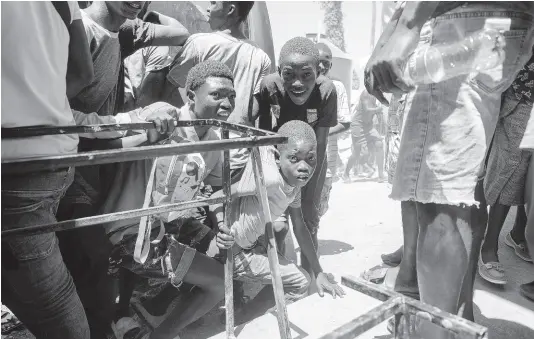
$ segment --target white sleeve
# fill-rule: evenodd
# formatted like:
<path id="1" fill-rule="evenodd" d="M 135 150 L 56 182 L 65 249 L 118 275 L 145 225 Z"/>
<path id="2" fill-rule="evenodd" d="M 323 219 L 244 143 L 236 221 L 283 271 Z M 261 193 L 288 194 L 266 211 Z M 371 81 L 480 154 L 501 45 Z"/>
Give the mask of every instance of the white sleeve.
<path id="1" fill-rule="evenodd" d="M 74 110 L 72 110 L 73 115 L 76 125 L 85 125 L 108 124 L 131 123 L 131 116 L 127 113 L 120 113 L 114 116 L 100 116 L 96 113 L 85 113 Z M 107 132 L 89 133 L 81 134 L 79 135 L 86 138 L 110 139 L 119 138 L 125 135 L 126 131 L 111 131 Z"/>
<path id="2" fill-rule="evenodd" d="M 68 1 L 68 4 L 70 9 L 71 19 L 71 23 L 76 20 L 81 20 L 81 14 L 79 6 L 77 1 Z"/>

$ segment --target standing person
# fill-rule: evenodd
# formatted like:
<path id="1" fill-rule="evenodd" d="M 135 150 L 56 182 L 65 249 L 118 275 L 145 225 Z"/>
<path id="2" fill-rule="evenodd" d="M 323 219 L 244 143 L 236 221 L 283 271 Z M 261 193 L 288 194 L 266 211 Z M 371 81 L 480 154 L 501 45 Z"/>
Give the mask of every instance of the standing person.
<path id="1" fill-rule="evenodd" d="M 191 36 L 176 57 L 166 77 L 167 81 L 163 90 L 163 98 L 176 106 L 183 100 L 177 88 L 184 88 L 186 78 L 189 71 L 193 66 L 209 58 L 225 63 L 234 73 L 237 96 L 235 109 L 228 122 L 252 125 L 251 112 L 252 96 L 258 92 L 261 80 L 271 72 L 271 61 L 265 52 L 245 36 L 242 30 L 242 26 L 254 4 L 250 1 L 212 1 L 209 6 L 207 12 L 208 21 L 213 33 L 199 33 Z M 160 95 L 154 93 L 146 92 L 146 95 Z M 156 90 L 162 87 L 154 86 Z"/>
<path id="2" fill-rule="evenodd" d="M 361 161 L 360 157 L 362 146 L 367 145 L 370 157 L 375 157 L 377 161 L 378 171 L 378 180 L 381 182 L 387 179 L 384 174 L 384 153 L 383 138 L 374 127 L 373 120 L 374 116 L 382 114 L 382 109 L 380 105 L 377 105 L 376 101 L 365 89 L 360 96 L 359 102 L 354 111 L 350 124 L 352 139 L 352 153 L 348 161 L 343 178 L 345 182 L 351 182 L 350 173 L 355 167 L 359 165 Z M 368 175 L 371 176 L 374 174 L 374 170 Z"/>
<path id="3" fill-rule="evenodd" d="M 532 53 L 534 14 L 533 4 L 527 2 L 499 3 L 415 2 L 407 2 L 394 29 L 381 37 L 366 67 L 365 84 L 368 92 L 387 105 L 383 92 L 408 93 L 404 107 L 405 122 L 391 197 L 410 208 L 413 219 L 417 221 L 418 229 L 407 232 L 418 239 L 415 253 L 406 256 L 407 244 L 405 240 L 403 261 L 410 260 L 412 267 L 416 267 L 421 300 L 448 312 L 473 320 L 473 308 L 472 303 L 475 271 L 481 243 L 487 221 L 486 205 L 483 193 L 481 177 L 485 155 L 498 118 L 502 92 L 508 88 Z M 436 84 L 415 86 L 403 77 L 401 66 L 414 50 L 461 38 L 468 33 L 485 27 L 493 27 L 507 31 L 511 28 L 521 31 L 525 44 L 517 44 L 512 36 L 507 36 L 504 61 L 498 77 L 482 74 L 461 76 Z M 421 323 L 420 335 L 425 338 L 447 338 L 449 333 L 428 323 Z M 506 18 L 504 26 L 495 27 L 504 20 L 495 21 L 494 18 Z M 451 35 L 453 25 L 456 36 Z M 405 232 L 408 224 L 403 221 Z"/>
<path id="4" fill-rule="evenodd" d="M 498 245 L 498 239 L 511 206 L 518 206 L 517 217 L 519 222 L 505 238 L 505 243 L 514 249 L 516 254 L 525 261 L 532 261 L 525 243 L 525 229 L 519 226 L 525 224 L 520 221 L 526 217 L 524 208 L 525 184 L 531 152 L 518 148 L 523 137 L 533 108 L 532 99 L 534 79 L 534 58 L 531 58 L 518 75 L 511 87 L 503 94 L 500 113 L 489 156 L 484 183 L 485 198 L 490 207 L 487 231 L 481 249 L 478 271 L 482 278 L 492 283 L 502 285 L 507 283 L 506 275 L 497 255 Z"/>
<path id="5" fill-rule="evenodd" d="M 173 27 L 146 23 L 136 17 L 145 5 L 143 1 L 131 2 L 97 1 L 82 11 L 82 18 L 93 62 L 95 76 L 91 83 L 70 100 L 72 107 L 82 112 L 96 112 L 101 116 L 113 116 L 124 110 L 124 59 L 140 48 L 157 45 L 182 45 L 190 35 L 184 27 Z M 113 279 L 107 275 L 108 259 L 111 245 L 101 225 L 89 228 L 67 231 L 60 234 L 60 246 L 85 308 L 91 328 L 91 336 L 96 339 L 103 338 L 111 329 L 109 324 L 114 312 L 114 298 Z M 123 163 L 81 167 L 76 169 L 74 180 L 62 200 L 58 210 L 58 219 L 65 220 L 97 215 L 106 201 L 112 182 L 125 176 L 131 168 L 141 162 L 127 162 Z M 92 151 L 100 149 L 130 147 L 158 140 L 149 138 L 146 132 L 109 141 L 105 141 L 80 138 L 79 151 Z M 174 108 L 169 105 L 154 104 L 145 109 L 157 109 L 171 115 L 175 115 Z M 141 109 L 132 112 L 141 113 Z"/>
<path id="6" fill-rule="evenodd" d="M 329 132 L 327 151 L 327 156 L 328 166 L 325 181 L 325 185 L 322 192 L 321 205 L 321 216 L 327 212 L 329 198 L 333 182 L 339 179 L 337 172 L 339 162 L 342 162 L 339 155 L 338 142 L 339 134 L 347 130 L 350 123 L 350 111 L 348 105 L 348 100 L 346 90 L 344 84 L 340 81 L 332 79 L 337 95 L 337 125 L 331 128 Z M 327 77 L 332 67 L 332 51 L 325 43 L 317 43 L 317 47 L 319 51 L 319 74 Z"/>
<path id="7" fill-rule="evenodd" d="M 311 40 L 301 37 L 289 39 L 282 47 L 279 58 L 279 72 L 268 75 L 262 82 L 260 92 L 254 97 L 256 101 L 254 107 L 258 109 L 254 114 L 259 117 L 259 127 L 262 129 L 275 131 L 285 123 L 291 120 L 300 120 L 309 123 L 314 129 L 317 141 L 317 167 L 311 179 L 302 190 L 302 210 L 306 226 L 312 236 L 313 243 L 316 251 L 318 247 L 317 231 L 319 227 L 320 219 L 321 193 L 323 189 L 327 167 L 326 151 L 329 129 L 337 125 L 337 96 L 335 87 L 331 80 L 319 74 L 319 51 Z M 301 265 L 313 277 L 313 272 L 307 257 L 301 254 Z M 286 220 L 284 229 L 288 228 Z"/>
<path id="8" fill-rule="evenodd" d="M 76 73 L 67 74 L 68 65 L 81 65 L 91 57 L 83 54 L 84 49 L 88 54 L 89 46 L 80 45 L 80 41 L 85 41 L 79 9 L 75 2 L 44 2 L 11 2 L 2 4 L 2 118 L 2 128 L 22 127 L 31 125 L 60 126 L 79 124 L 112 124 L 132 121 L 132 117 L 124 114 L 113 117 L 99 117 L 96 113 L 86 114 L 71 110 L 67 98 L 67 87 L 74 79 L 79 84 L 85 83 L 92 78 L 92 71 L 80 69 L 79 74 L 90 74 L 84 79 L 76 79 Z M 30 236 L 16 236 L 2 239 L 2 300 L 26 326 L 37 339 L 88 339 L 90 335 L 88 322 L 71 276 L 62 258 L 55 232 Z M 2 174 L 2 230 L 19 229 L 56 222 L 56 211 L 61 198 L 73 180 L 74 168 L 46 172 L 38 172 L 20 175 Z M 30 138 L 2 139 L 2 160 L 64 155 L 77 152 L 78 135 L 50 135 Z M 120 133 L 110 132 L 98 136 L 113 138 L 121 137 Z M 76 54 L 69 54 L 71 44 L 79 45 L 80 49 Z"/>
<path id="9" fill-rule="evenodd" d="M 534 249 L 534 156 L 531 156 L 529 167 L 526 180 L 525 196 L 527 216 L 525 236 L 529 249 Z M 534 152 L 534 115 L 531 115 L 520 148 L 526 151 Z M 534 301 L 534 281 L 520 285 L 520 293 L 527 298 Z"/>

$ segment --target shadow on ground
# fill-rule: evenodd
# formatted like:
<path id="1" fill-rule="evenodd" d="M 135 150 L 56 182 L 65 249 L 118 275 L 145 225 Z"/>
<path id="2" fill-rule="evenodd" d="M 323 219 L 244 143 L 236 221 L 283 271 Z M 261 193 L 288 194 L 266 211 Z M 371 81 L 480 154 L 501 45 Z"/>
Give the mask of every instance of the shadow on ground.
<path id="1" fill-rule="evenodd" d="M 335 240 L 319 240 L 318 249 L 319 255 L 323 256 L 334 255 L 346 252 L 354 249 L 355 248 L 351 245 L 344 242 L 339 241 Z"/>

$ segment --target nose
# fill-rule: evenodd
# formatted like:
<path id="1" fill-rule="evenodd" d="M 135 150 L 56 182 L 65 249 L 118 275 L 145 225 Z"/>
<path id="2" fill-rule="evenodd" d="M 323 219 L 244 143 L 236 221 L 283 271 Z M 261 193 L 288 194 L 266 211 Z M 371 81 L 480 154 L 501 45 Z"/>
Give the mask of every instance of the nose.
<path id="1" fill-rule="evenodd" d="M 309 165 L 305 161 L 301 161 L 298 166 L 297 169 L 298 172 L 301 173 L 309 173 L 310 169 L 311 169 Z"/>
<path id="2" fill-rule="evenodd" d="M 232 104 L 229 98 L 230 97 L 227 97 L 221 102 L 220 107 L 226 110 L 231 111 L 232 109 Z"/>
<path id="3" fill-rule="evenodd" d="M 303 86 L 303 83 L 298 77 L 293 84 L 293 87 L 298 88 Z"/>

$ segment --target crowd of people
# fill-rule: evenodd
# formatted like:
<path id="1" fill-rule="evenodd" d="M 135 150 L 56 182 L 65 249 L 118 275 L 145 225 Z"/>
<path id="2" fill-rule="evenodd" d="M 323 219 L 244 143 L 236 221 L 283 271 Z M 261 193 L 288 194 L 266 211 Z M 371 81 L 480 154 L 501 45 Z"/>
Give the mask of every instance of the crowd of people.
<path id="1" fill-rule="evenodd" d="M 213 1 L 206 11 L 212 32 L 192 34 L 176 19 L 149 10 L 149 2 L 93 2 L 81 10 L 77 2 L 2 2 L 2 128 L 154 122 L 154 129 L 53 135 L 2 140 L 2 160 L 68 155 L 73 153 L 171 143 L 221 140 L 221 131 L 213 126 L 175 127 L 176 120 L 219 119 L 276 132 L 288 138 L 288 144 L 259 148 L 276 240 L 285 299 L 289 303 L 307 296 L 312 283 L 321 297 L 327 292 L 335 298 L 346 294 L 331 274 L 323 272 L 318 255 L 318 231 L 338 169 L 338 134 L 350 129 L 353 152 L 341 176 L 346 183 L 352 181 L 351 172 L 373 174 L 376 161 L 379 180 L 392 182 L 391 198 L 401 202 L 404 246 L 383 259 L 400 267 L 394 290 L 472 321 L 475 273 L 498 285 L 507 281 L 497 255 L 498 237 L 511 206 L 519 206 L 515 225 L 505 241 L 523 260 L 532 261 L 527 248 L 534 248 L 533 174 L 534 122 L 531 117 L 534 80 L 534 7 L 531 3 L 413 2 L 401 3 L 381 36 L 365 69 L 365 90 L 351 114 L 344 84 L 329 77 L 333 55 L 327 45 L 298 36 L 283 44 L 274 71 L 273 60 L 243 33 L 242 26 L 255 2 Z M 58 232 L 2 238 L 2 301 L 37 338 L 168 338 L 177 338 L 181 330 L 207 313 L 224 299 L 224 249 L 233 252 L 237 323 L 243 323 L 264 313 L 275 305 L 271 287 L 265 288 L 251 301 L 245 299 L 242 283 L 272 284 L 265 240 L 265 223 L 254 176 L 254 165 L 249 148 L 230 151 L 232 203 L 226 211 L 218 205 Z M 16 175 L 2 175 L 2 230 L 10 230 L 169 203 L 170 196 L 185 200 L 222 196 L 223 152 L 209 151 L 181 157 L 168 157 Z M 460 36 L 496 22 L 493 18 L 507 19 L 505 55 L 498 75 L 472 74 L 433 84 L 414 84 L 403 76 L 402 66 L 415 50 L 453 39 L 451 28 Z M 136 285 L 143 278 L 160 290 L 145 308 L 154 316 L 166 314 L 150 331 L 133 320 L 129 304 Z M 285 238 L 289 232 L 289 219 L 301 251 L 300 266 L 285 257 Z M 383 110 L 376 100 L 389 107 L 388 130 L 385 142 L 374 126 L 373 119 Z M 426 322 L 414 326 L 420 338 L 447 338 L 449 334 Z M 534 284 L 523 284 L 521 291 L 532 300 Z M 179 305 L 167 312 L 168 302 L 180 295 Z M 367 147 L 370 161 L 361 155 Z M 390 103 L 383 93 L 393 93 Z"/>

